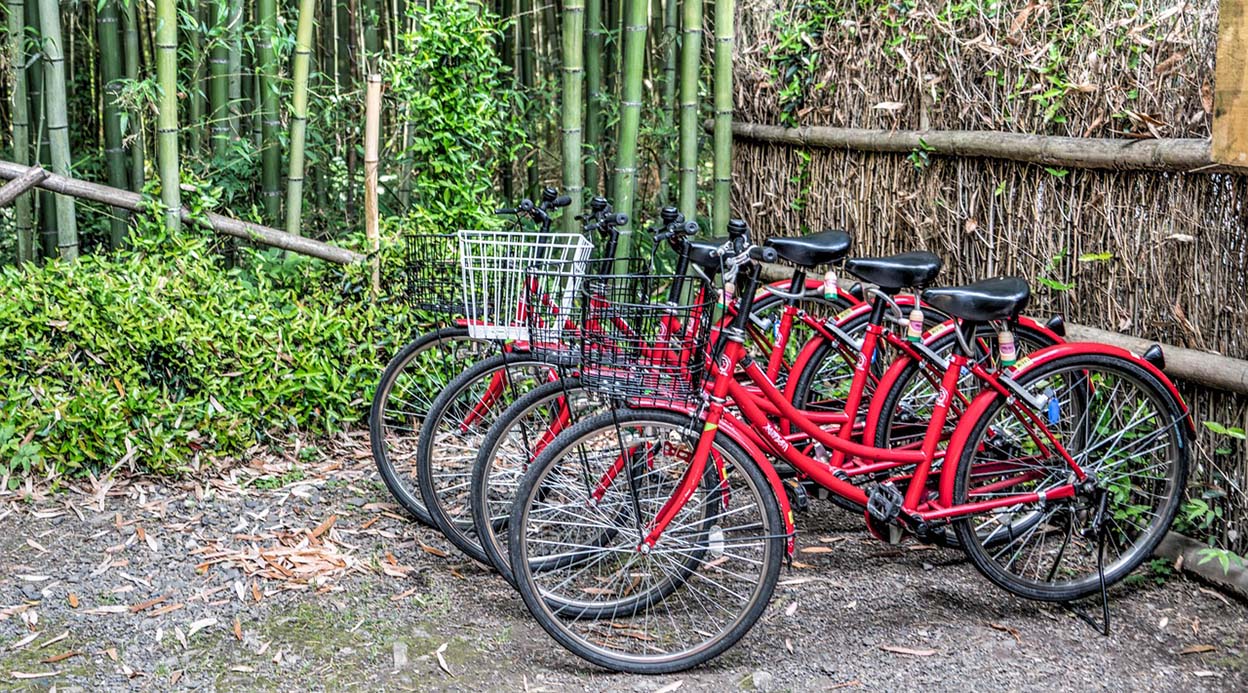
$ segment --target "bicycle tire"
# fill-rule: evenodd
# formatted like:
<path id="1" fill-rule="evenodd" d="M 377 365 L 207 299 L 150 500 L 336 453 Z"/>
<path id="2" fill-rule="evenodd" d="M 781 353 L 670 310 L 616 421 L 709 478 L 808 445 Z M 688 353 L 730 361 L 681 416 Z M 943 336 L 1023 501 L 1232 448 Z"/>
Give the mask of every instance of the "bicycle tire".
<path id="1" fill-rule="evenodd" d="M 506 550 L 506 520 L 522 475 L 539 452 L 535 443 L 551 434 L 561 432 L 589 414 L 598 413 L 598 406 L 585 412 L 579 403 L 582 397 L 605 408 L 608 404 L 582 385 L 576 376 L 543 385 L 522 396 L 503 412 L 487 432 L 473 468 L 470 491 L 470 503 L 477 540 L 490 564 L 510 584 L 515 585 Z M 526 422 L 536 418 L 535 425 L 540 427 L 549 415 L 547 408 L 561 400 L 569 402 L 570 423 L 564 429 L 554 430 L 549 423 L 544 430 L 530 434 Z M 520 448 L 504 456 L 503 446 L 519 438 Z M 518 456 L 523 456 L 518 474 L 514 466 Z"/>
<path id="2" fill-rule="evenodd" d="M 1068 451 L 1076 458 L 1086 453 L 1084 470 L 1104 480 L 1124 465 L 1143 465 L 1144 472 L 1157 465 L 1148 465 L 1146 455 L 1162 447 L 1133 450 L 1156 433 L 1162 438 L 1169 467 L 1166 476 L 1153 479 L 1166 491 L 1144 530 L 1104 571 L 1105 586 L 1113 585 L 1147 560 L 1168 531 L 1181 501 L 1190 462 L 1189 436 L 1185 416 L 1169 390 L 1148 370 L 1126 358 L 1104 354 L 1078 353 L 1053 358 L 1018 375 L 1017 381 L 1029 390 L 1050 388 L 1059 403 L 1059 421 L 1049 426 L 1066 440 Z M 1039 601 L 1066 602 L 1093 595 L 1101 589 L 1099 575 L 1085 566 L 1078 578 L 1053 581 L 1074 537 L 1074 523 L 1081 511 L 1085 517 L 1095 512 L 1077 505 L 1080 496 L 1067 503 L 1060 501 L 1028 503 L 1025 533 L 1011 534 L 1008 542 L 988 541 L 1004 526 L 1000 517 L 1010 512 L 1007 507 L 996 512 L 960 518 L 951 523 L 971 563 L 994 584 L 1018 596 Z M 970 488 L 977 466 L 989 464 L 976 458 L 994 451 L 1014 452 L 1007 447 L 1009 428 L 996 422 L 1008 400 L 994 393 L 975 421 L 963 421 L 970 433 L 957 463 L 953 502 L 957 505 L 984 499 L 1001 486 L 985 483 L 975 489 Z M 1021 544 L 1004 566 L 998 562 L 1003 553 L 1043 529 L 1058 527 L 1054 519 L 1062 511 L 1068 522 L 1067 533 L 1046 579 L 1031 579 L 1010 571 L 1023 550 Z M 1106 495 L 1106 514 L 1118 532 L 1124 523 L 1136 526 L 1134 518 L 1139 516 L 1139 506 L 1126 503 L 1136 496 L 1126 494 L 1124 502 Z M 1118 417 L 1129 411 L 1129 422 L 1144 425 L 1152 415 L 1141 417 L 1144 405 L 1154 409 L 1159 428 L 1141 438 L 1138 432 L 1128 437 L 1128 429 L 1102 417 Z M 1109 403 L 1097 410 L 1103 391 L 1108 390 L 1111 397 L 1122 390 L 1122 382 L 1133 386 L 1140 393 L 1134 405 Z M 1116 442 L 1106 452 L 1090 438 L 1101 434 L 1098 429 L 1114 430 L 1113 441 L 1132 440 L 1127 449 L 1119 451 Z M 1036 487 L 1043 486 L 1051 478 L 1065 484 L 1070 473 L 1064 462 L 1052 465 L 1053 472 Z M 1085 401 L 1074 405 L 1060 406 L 1064 382 Z M 1071 428 L 1068 436 L 1061 410 L 1083 412 L 1068 418 L 1086 422 Z M 1135 494 L 1139 480 L 1134 479 L 1113 493 Z M 999 473 L 1022 479 L 1018 464 Z M 1098 451 L 1100 466 L 1090 460 L 1093 451 Z M 986 466 L 978 466 L 980 479 L 987 477 Z M 997 529 L 985 533 L 984 527 L 995 521 Z M 1032 559 L 1025 559 L 1019 570 L 1026 570 Z M 1151 499 L 1161 497 L 1160 493 L 1144 492 Z M 1073 572 L 1073 568 L 1064 567 L 1062 578 Z M 1091 548 L 1075 546 L 1076 555 Z M 1048 513 L 1036 521 L 1034 513 Z M 1094 426 L 1087 427 L 1093 415 L 1096 417 Z M 1036 568 L 1043 568 L 1042 555 Z M 1108 384 L 1112 380 L 1116 383 L 1111 391 Z"/>
<path id="3" fill-rule="evenodd" d="M 532 379 L 549 380 L 557 370 L 546 361 L 532 355 L 503 353 L 483 360 L 467 369 L 448 384 L 433 402 L 421 431 L 416 456 L 417 478 L 422 500 L 434 526 L 458 549 L 473 559 L 487 565 L 489 561 L 472 530 L 467 491 L 471 468 L 467 455 L 455 453 L 466 445 L 476 445 L 501 413 L 528 390 Z M 501 387 L 491 402 L 475 392 L 484 383 L 488 393 L 492 388 Z M 475 461 L 477 448 L 472 447 L 471 459 Z M 465 414 L 462 407 L 470 408 Z"/>
<path id="4" fill-rule="evenodd" d="M 759 536 L 749 538 L 749 548 L 758 547 L 759 557 L 732 563 L 729 549 L 748 546 L 720 529 L 718 536 L 712 530 L 692 544 L 683 543 L 678 533 L 690 525 L 672 525 L 651 554 L 603 547 L 605 556 L 621 550 L 631 558 L 615 572 L 637 580 L 644 569 L 663 570 L 665 540 L 672 542 L 666 550 L 683 557 L 681 546 L 693 546 L 720 556 L 704 563 L 698 558 L 698 569 L 656 602 L 659 587 L 644 598 L 642 630 L 616 617 L 607 622 L 605 635 L 595 634 L 603 619 L 587 619 L 581 610 L 564 619 L 551 609 L 551 591 L 538 584 L 526 538 L 530 522 L 541 523 L 532 514 L 539 494 L 546 503 L 557 481 L 549 481 L 566 454 L 606 427 L 629 426 L 636 430 L 688 431 L 688 441 L 696 441 L 701 427 L 691 428 L 689 416 L 665 410 L 618 410 L 593 417 L 574 425 L 541 453 L 523 479 L 511 516 L 516 519 L 509 527 L 510 563 L 515 569 L 517 587 L 528 609 L 547 633 L 576 656 L 609 670 L 643 674 L 671 673 L 699 665 L 721 654 L 744 636 L 763 613 L 774 590 L 784 554 L 784 526 L 775 494 L 763 473 L 745 451 L 725 436 L 716 436 L 715 446 L 725 461 L 724 482 L 744 485 L 722 495 L 742 505 L 721 512 L 716 518 L 734 517 L 733 522 L 747 523 L 728 529 L 749 528 Z M 722 626 L 711 622 L 715 616 L 703 605 L 698 616 L 682 601 L 683 610 L 650 619 L 650 611 L 685 593 L 701 599 L 695 580 L 702 581 L 704 572 L 727 570 L 737 584 L 751 583 L 749 595 L 732 594 L 740 598 L 740 608 L 730 608 L 721 600 L 715 606 L 729 613 Z M 652 653 L 659 645 L 673 642 L 668 633 L 656 637 L 654 629 L 671 625 L 674 632 L 686 633 L 673 614 L 682 614 L 698 623 L 690 635 L 703 639 L 672 652 Z M 594 507 L 582 499 L 551 507 L 593 513 Z M 574 528 L 594 528 L 602 515 L 587 516 L 584 523 L 562 523 Z M 640 648 L 649 655 L 610 651 L 612 639 L 622 647 Z M 757 567 L 757 576 L 734 572 L 741 563 Z M 692 511 L 701 532 L 710 516 L 702 517 L 695 503 Z M 713 508 L 720 498 L 713 488 L 705 490 Z M 754 514 L 742 515 L 738 507 L 757 509 L 757 522 Z M 563 585 L 569 581 L 553 574 L 549 579 Z M 620 539 L 629 546 L 634 546 L 631 534 Z M 605 584 L 598 580 L 587 580 L 590 585 Z M 655 440 L 670 440 L 670 433 Z M 724 570 L 722 559 L 733 567 Z M 755 503 L 745 506 L 744 496 Z M 657 506 L 661 494 L 650 503 Z"/>
<path id="5" fill-rule="evenodd" d="M 371 403 L 369 417 L 370 445 L 374 461 L 386 487 L 404 510 L 423 524 L 434 527 L 432 519 L 426 510 L 416 482 L 414 465 L 400 464 L 399 457 L 414 457 L 419 431 L 417 419 L 422 423 L 432 401 L 446 384 L 470 364 L 496 351 L 498 347 L 496 343 L 471 337 L 465 327 L 445 327 L 418 336 L 393 356 L 386 366 Z M 421 398 L 412 408 L 387 406 L 387 402 L 396 391 L 413 392 L 405 384 L 415 369 L 426 375 L 417 393 Z M 445 369 L 429 374 L 429 360 L 421 357 L 450 349 L 449 356 L 443 358 Z M 387 422 L 398 418 L 411 429 L 408 436 L 396 438 Z M 474 347 L 460 358 L 456 350 L 460 346 Z"/>

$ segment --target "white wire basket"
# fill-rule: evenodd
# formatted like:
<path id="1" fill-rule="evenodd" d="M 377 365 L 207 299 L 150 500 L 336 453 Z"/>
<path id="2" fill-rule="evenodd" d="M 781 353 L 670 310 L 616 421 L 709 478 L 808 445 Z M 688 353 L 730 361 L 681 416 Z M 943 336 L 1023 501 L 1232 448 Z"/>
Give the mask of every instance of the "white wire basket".
<path id="1" fill-rule="evenodd" d="M 507 230 L 491 231 L 460 230 L 458 234 L 465 310 L 470 337 L 482 339 L 530 341 L 529 328 L 525 311 L 525 285 L 527 270 L 535 264 L 560 263 L 569 270 L 562 287 L 553 287 L 553 295 L 573 300 L 593 249 L 592 243 L 580 234 Z M 569 303 L 563 314 L 570 314 L 573 308 Z"/>

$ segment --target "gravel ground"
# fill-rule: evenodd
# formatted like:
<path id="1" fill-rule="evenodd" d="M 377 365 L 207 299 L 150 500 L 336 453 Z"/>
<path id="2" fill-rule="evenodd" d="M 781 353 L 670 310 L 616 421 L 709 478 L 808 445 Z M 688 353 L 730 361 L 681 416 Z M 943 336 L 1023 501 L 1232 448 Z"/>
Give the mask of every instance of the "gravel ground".
<path id="1" fill-rule="evenodd" d="M 820 502 L 799 519 L 801 552 L 762 620 L 737 647 L 705 667 L 678 675 L 652 678 L 616 675 L 592 668 L 558 647 L 530 620 L 519 598 L 498 578 L 453 553 L 437 533 L 402 518 L 373 471 L 364 434 L 353 434 L 317 447 L 258 453 L 249 464 L 190 482 L 116 481 L 45 493 L 29 487 L 0 495 L 0 689 L 76 690 L 581 690 L 674 691 L 756 688 L 771 690 L 1246 690 L 1248 684 L 1248 607 L 1156 564 L 1112 591 L 1113 634 L 1106 639 L 1064 609 L 1020 601 L 987 584 L 956 552 L 916 545 L 886 546 L 869 539 L 858 520 Z"/>

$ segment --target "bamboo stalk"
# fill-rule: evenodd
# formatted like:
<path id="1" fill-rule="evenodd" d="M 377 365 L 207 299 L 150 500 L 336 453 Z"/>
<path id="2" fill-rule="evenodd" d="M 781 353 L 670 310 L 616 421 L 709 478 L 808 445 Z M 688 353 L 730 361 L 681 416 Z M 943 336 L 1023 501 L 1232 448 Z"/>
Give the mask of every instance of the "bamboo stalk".
<path id="1" fill-rule="evenodd" d="M 518 86 L 518 76 L 514 67 L 516 62 L 516 56 L 515 35 L 516 29 L 514 20 L 515 6 L 514 0 L 500 0 L 499 7 L 500 25 L 502 29 L 500 52 L 501 63 L 512 70 L 512 88 Z M 513 163 L 509 160 L 503 162 L 501 176 L 503 199 L 509 201 L 514 197 Z"/>
<path id="2" fill-rule="evenodd" d="M 301 228 L 302 195 L 305 166 L 305 141 L 307 121 L 308 86 L 312 37 L 315 18 L 316 0 L 299 0 L 295 53 L 293 61 L 293 90 L 291 114 L 289 173 L 287 179 L 286 228 L 287 233 L 299 235 Z"/>
<path id="3" fill-rule="evenodd" d="M 922 147 L 932 155 L 996 158 L 1054 167 L 1124 170 L 1154 170 L 1211 172 L 1234 171 L 1212 162 L 1210 140 L 1200 138 L 1132 140 L 1128 139 L 1086 138 L 1022 134 L 993 131 L 959 131 L 953 130 L 901 131 L 822 127 L 788 128 L 750 123 L 733 123 L 733 135 L 742 139 L 808 147 L 846 149 L 858 151 L 907 154 Z"/>
<path id="4" fill-rule="evenodd" d="M 574 234 L 580 230 L 580 223 L 575 217 L 581 215 L 584 195 L 584 185 L 582 175 L 582 106 L 584 71 L 583 66 L 583 34 L 585 17 L 583 0 L 564 0 L 562 40 L 562 120 L 563 160 L 563 185 L 572 202 L 562 215 L 565 232 Z"/>
<path id="5" fill-rule="evenodd" d="M 128 188 L 128 172 L 121 128 L 121 110 L 117 102 L 121 86 L 123 58 L 117 24 L 117 0 L 104 0 L 97 14 L 97 28 L 103 95 L 105 154 L 109 184 L 118 188 Z M 113 208 L 110 223 L 110 246 L 114 249 L 120 248 L 125 242 L 128 226 L 127 217 L 121 209 Z"/>
<path id="6" fill-rule="evenodd" d="M 230 136 L 236 139 L 240 136 L 240 126 L 242 94 L 242 40 L 243 0 L 225 0 L 227 7 L 226 32 L 225 36 L 227 55 L 227 126 Z"/>
<path id="7" fill-rule="evenodd" d="M 14 79 L 11 94 L 14 157 L 17 163 L 27 166 L 30 162 L 29 119 L 25 49 L 25 15 L 24 0 L 8 0 L 7 30 L 10 42 L 9 57 Z M 16 200 L 15 215 L 17 248 L 16 261 L 20 263 L 33 262 L 36 258 L 31 196 L 22 195 Z"/>
<path id="8" fill-rule="evenodd" d="M 58 0 L 39 0 L 40 23 L 42 32 L 45 69 L 45 93 L 48 130 L 51 147 L 51 162 L 53 172 L 69 177 L 72 164 L 68 133 L 68 117 L 63 49 Z M 74 198 L 59 194 L 56 198 L 57 224 L 57 245 L 60 258 L 65 261 L 75 261 L 78 256 L 78 239 Z"/>
<path id="9" fill-rule="evenodd" d="M 637 151 L 644 72 L 644 54 L 647 28 L 647 5 L 645 0 L 629 0 L 625 9 L 624 54 L 621 88 L 620 118 L 616 158 L 614 195 L 615 209 L 630 216 L 630 223 L 620 233 L 617 256 L 626 258 L 631 251 L 632 222 L 637 172 Z"/>
<path id="10" fill-rule="evenodd" d="M 533 25 L 533 0 L 520 0 L 520 53 L 523 69 L 521 92 L 524 96 L 525 110 L 525 130 L 533 137 L 535 132 L 534 117 L 535 107 L 534 103 L 535 95 L 537 61 L 535 51 Z M 524 158 L 529 196 L 536 197 L 539 183 L 537 165 L 538 150 L 536 146 L 532 146 Z"/>
<path id="11" fill-rule="evenodd" d="M 26 199 L 23 194 L 36 186 L 50 175 L 46 170 L 39 166 L 29 167 L 28 172 L 21 176 L 13 179 L 0 188 L 0 209 L 17 200 Z"/>
<path id="12" fill-rule="evenodd" d="M 121 0 L 123 7 L 125 64 L 125 75 L 127 80 L 138 81 L 141 57 L 136 11 L 137 0 Z M 142 190 L 145 182 L 145 127 L 142 113 L 136 108 L 129 113 L 129 126 L 133 132 L 130 144 L 130 189 L 137 192 Z"/>
<path id="13" fill-rule="evenodd" d="M 695 219 L 697 211 L 697 171 L 699 135 L 698 121 L 700 68 L 703 31 L 702 0 L 684 0 L 681 51 L 679 153 L 679 208 L 686 219 Z"/>
<path id="14" fill-rule="evenodd" d="M 734 0 L 715 0 L 714 103 L 713 191 L 712 224 L 715 235 L 724 235 L 730 215 L 731 177 L 733 93 L 732 86 L 732 55 L 734 40 Z"/>
<path id="15" fill-rule="evenodd" d="M 363 29 L 364 63 L 365 69 L 371 72 L 375 64 L 379 46 L 377 26 L 379 18 L 377 0 L 363 0 Z"/>
<path id="16" fill-rule="evenodd" d="M 352 264 L 363 260 L 364 256 L 349 250 L 315 240 L 292 235 L 276 229 L 212 213 L 193 214 L 189 209 L 179 207 L 172 210 L 178 218 L 222 234 L 340 264 Z M 142 194 L 60 175 L 52 174 L 39 183 L 39 187 L 62 195 L 75 197 L 139 212 L 146 203 Z M 0 161 L 0 179 L 12 180 L 28 174 L 32 167 L 21 166 L 11 162 Z"/>
<path id="17" fill-rule="evenodd" d="M 187 32 L 189 48 L 192 62 L 190 73 L 190 84 L 188 103 L 190 124 L 186 131 L 186 146 L 190 155 L 195 156 L 203 151 L 202 131 L 204 127 L 210 127 L 205 121 L 206 111 L 205 107 L 206 95 L 206 70 L 207 62 L 204 52 L 204 35 L 200 30 L 200 26 L 210 26 L 213 20 L 211 13 L 214 6 L 211 2 L 197 4 L 188 10 L 195 20 L 195 27 Z"/>
<path id="18" fill-rule="evenodd" d="M 51 149 L 47 126 L 47 110 L 44 95 L 44 66 L 42 60 L 32 60 L 28 66 L 28 102 L 34 140 L 33 158 L 35 162 L 46 167 L 51 165 Z M 41 192 L 36 198 L 35 222 L 37 226 L 37 241 L 35 250 L 42 259 L 58 257 L 57 242 L 57 222 L 55 196 L 47 192 Z M 31 0 L 25 4 L 27 27 L 33 35 L 42 36 L 38 0 Z"/>
<path id="19" fill-rule="evenodd" d="M 278 222 L 281 210 L 280 170 L 281 152 L 278 137 L 280 122 L 278 111 L 279 105 L 277 77 L 278 71 L 273 41 L 277 31 L 277 0 L 257 0 L 259 27 L 257 46 L 258 52 L 261 131 L 261 195 L 266 220 L 273 224 Z"/>
<path id="20" fill-rule="evenodd" d="M 676 71 L 679 0 L 664 0 L 663 37 L 664 60 L 663 67 L 661 101 L 659 110 L 661 115 L 659 133 L 660 145 L 658 149 L 659 201 L 659 206 L 667 206 L 670 198 L 670 182 L 672 149 L 671 144 L 676 96 Z"/>
<path id="21" fill-rule="evenodd" d="M 602 73 L 604 44 L 603 39 L 604 29 L 602 15 L 602 0 L 587 0 L 585 19 L 585 59 L 586 103 L 585 136 L 586 153 L 584 169 L 584 184 L 595 193 L 600 189 L 600 161 L 602 148 Z"/>
<path id="22" fill-rule="evenodd" d="M 157 161 L 167 228 L 175 231 L 180 228 L 181 216 L 178 139 L 177 54 L 177 12 L 175 0 L 156 0 L 156 27 L 155 42 L 157 79 L 160 91 L 157 121 Z"/>
<path id="23" fill-rule="evenodd" d="M 364 156 L 365 189 L 364 208 L 366 227 L 366 236 L 372 257 L 372 290 L 375 297 L 380 294 L 379 237 L 378 181 L 381 99 L 382 85 L 380 75 L 370 74 L 367 81 Z"/>
<path id="24" fill-rule="evenodd" d="M 228 0 L 218 0 L 207 5 L 212 28 L 209 52 L 208 68 L 209 76 L 209 96 L 211 147 L 214 157 L 225 157 L 228 150 L 228 142 L 230 134 L 229 119 L 229 61 L 228 32 Z"/>

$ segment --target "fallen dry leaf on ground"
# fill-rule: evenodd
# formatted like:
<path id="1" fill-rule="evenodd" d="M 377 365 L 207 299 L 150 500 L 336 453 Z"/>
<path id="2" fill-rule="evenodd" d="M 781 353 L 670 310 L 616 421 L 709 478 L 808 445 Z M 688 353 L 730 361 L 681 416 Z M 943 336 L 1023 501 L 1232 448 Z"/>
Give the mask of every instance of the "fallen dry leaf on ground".
<path id="1" fill-rule="evenodd" d="M 900 646 L 884 645 L 880 645 L 879 648 L 884 651 L 910 656 L 925 657 L 935 655 L 937 651 L 930 649 L 918 649 Z"/>
<path id="2" fill-rule="evenodd" d="M 1216 650 L 1216 646 L 1208 644 L 1200 644 L 1198 645 L 1192 645 L 1182 649 L 1178 654 L 1183 655 L 1198 654 L 1203 653 L 1212 652 Z"/>

